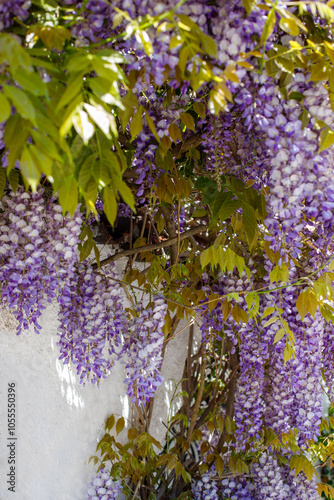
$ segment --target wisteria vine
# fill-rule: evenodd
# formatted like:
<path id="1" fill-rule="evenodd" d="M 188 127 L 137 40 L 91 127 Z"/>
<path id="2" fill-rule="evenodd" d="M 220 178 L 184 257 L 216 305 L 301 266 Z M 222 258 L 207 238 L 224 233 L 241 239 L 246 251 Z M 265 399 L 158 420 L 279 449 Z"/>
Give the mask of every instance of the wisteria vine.
<path id="1" fill-rule="evenodd" d="M 40 332 L 39 318 L 47 305 L 56 299 L 58 306 L 60 360 L 75 367 L 81 382 L 98 383 L 109 375 L 117 360 L 124 364 L 128 398 L 139 407 L 146 408 L 160 383 L 168 297 L 175 304 L 185 299 L 191 309 L 187 285 L 201 297 L 193 308 L 200 319 L 202 360 L 209 360 L 216 341 L 229 344 L 227 357 L 238 355 L 237 380 L 232 416 L 235 424 L 235 449 L 249 458 L 249 474 L 221 478 L 212 464 L 207 472 L 193 480 L 190 488 L 194 499 L 317 499 L 315 481 L 307 482 L 303 471 L 296 478 L 287 464 L 292 454 L 287 446 L 280 455 L 274 446 L 261 449 L 264 430 L 270 428 L 280 441 L 284 435 L 292 435 L 301 454 L 319 438 L 324 390 L 333 402 L 333 295 L 331 291 L 334 217 L 333 80 L 333 33 L 327 22 L 331 14 L 307 3 L 301 13 L 287 2 L 266 3 L 221 0 L 188 2 L 65 0 L 59 1 L 60 18 L 55 45 L 37 30 L 28 33 L 21 47 L 34 47 L 35 38 L 60 57 L 65 41 L 72 50 L 82 48 L 88 52 L 78 60 L 79 74 L 66 80 L 72 61 L 66 67 L 60 87 L 68 86 L 65 96 L 65 116 L 74 122 L 62 124 L 59 147 L 72 165 L 93 136 L 95 124 L 106 136 L 96 135 L 96 151 L 84 153 L 72 173 L 76 188 L 94 215 L 88 214 L 88 225 L 94 228 L 103 212 L 130 220 L 129 250 L 135 262 L 133 234 L 133 192 L 142 224 L 139 247 L 155 239 L 160 245 L 148 272 L 151 281 L 154 268 L 161 277 L 160 288 L 146 287 L 148 299 L 126 310 L 123 289 L 113 261 L 100 268 L 88 259 L 80 259 L 78 249 L 86 208 L 74 205 L 71 217 L 58 203 L 66 197 L 60 181 L 54 169 L 46 159 L 50 143 L 40 149 L 38 161 L 46 188 L 31 184 L 33 189 L 15 188 L 15 175 L 26 180 L 33 176 L 34 155 L 45 138 L 59 140 L 52 123 L 60 119 L 51 113 L 50 125 L 45 113 L 58 91 L 55 85 L 48 94 L 41 83 L 35 92 L 29 87 L 24 111 L 20 105 L 22 81 L 16 70 L 19 63 L 45 85 L 53 79 L 51 59 L 32 69 L 22 55 L 10 61 L 14 68 L 11 74 L 6 65 L 7 52 L 1 60 L 6 72 L 0 87 L 4 120 L 0 125 L 1 175 L 4 184 L 0 210 L 0 275 L 2 304 L 16 316 L 18 334 L 31 327 Z M 43 17 L 32 1 L 4 0 L 0 6 L 0 32 L 6 35 L 13 30 L 15 44 L 26 22 L 34 24 Z M 100 470 L 89 489 L 89 498 L 111 500 L 121 491 L 121 484 L 110 478 L 107 470 Z M 26 151 L 19 161 L 12 161 L 13 146 L 7 147 L 16 110 L 20 115 L 23 132 L 29 119 L 32 125 L 24 145 L 18 143 L 17 149 Z M 201 221 L 208 229 L 182 245 L 180 234 Z M 210 274 L 201 275 L 200 253 L 213 249 Z M 310 298 L 304 315 L 297 303 L 302 292 L 316 301 L 315 311 Z M 98 65 L 99 48 L 109 51 L 108 67 Z M 71 109 L 78 88 L 83 88 L 87 99 Z M 104 205 L 90 193 L 96 188 L 102 197 L 111 192 L 113 196 Z M 309 36 L 305 35 L 309 16 L 319 25 Z M 36 134 L 40 123 L 51 129 L 42 139 Z M 51 149 L 52 166 L 61 160 L 57 147 Z M 315 57 L 328 57 L 325 64 L 315 67 L 310 52 Z M 30 109 L 40 96 L 46 99 L 36 113 Z M 47 191 L 53 182 L 60 184 L 59 195 Z M 170 251 L 164 245 L 169 238 L 179 240 Z M 93 66 L 79 66 L 88 53 Z M 108 84 L 111 72 L 122 80 Z M 105 169 L 104 158 L 112 158 L 112 166 Z M 82 144 L 73 138 L 72 123 Z M 62 146 L 71 135 L 69 151 Z M 239 259 L 234 267 L 226 257 Z M 255 311 L 247 300 L 253 294 Z M 117 74 L 116 61 L 123 67 Z M 107 105 L 112 107 L 106 119 Z"/>

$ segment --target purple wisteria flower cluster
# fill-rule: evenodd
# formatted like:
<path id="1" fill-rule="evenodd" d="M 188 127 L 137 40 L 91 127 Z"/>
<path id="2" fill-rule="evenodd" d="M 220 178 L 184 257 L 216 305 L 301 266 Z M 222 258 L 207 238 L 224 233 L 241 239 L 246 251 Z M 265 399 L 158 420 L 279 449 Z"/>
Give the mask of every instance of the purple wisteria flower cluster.
<path id="1" fill-rule="evenodd" d="M 264 452 L 256 463 L 252 464 L 250 468 L 250 474 L 246 476 L 242 475 L 220 479 L 216 472 L 214 464 L 199 480 L 192 482 L 191 487 L 192 496 L 196 500 L 259 500 L 270 499 L 285 500 L 317 500 L 319 496 L 317 491 L 316 482 L 314 478 L 309 483 L 304 474 L 299 474 L 296 478 L 293 470 L 292 472 L 288 466 L 279 463 L 278 458 L 266 452 Z"/>
<path id="2" fill-rule="evenodd" d="M 13 21 L 16 16 L 19 20 L 23 20 L 27 18 L 29 14 L 29 9 L 31 5 L 31 0 L 2 0 L 0 3 L 0 31 L 4 29 L 9 27 L 13 22 Z"/>
<path id="3" fill-rule="evenodd" d="M 115 362 L 122 352 L 122 331 L 127 328 L 127 319 L 124 313 L 122 293 L 119 283 L 111 281 L 115 277 L 114 264 L 109 264 L 104 274 L 95 272 L 87 263 L 81 263 L 66 284 L 58 299 L 60 307 L 59 312 L 59 330 L 60 339 L 58 343 L 61 354 L 60 358 L 66 363 L 71 362 L 76 365 L 77 371 L 81 382 L 87 380 L 95 383 L 108 376 Z"/>
<path id="4" fill-rule="evenodd" d="M 17 333 L 33 325 L 38 334 L 41 328 L 38 321 L 47 303 L 51 303 L 55 298 L 58 302 L 59 336 L 60 359 L 75 366 L 82 383 L 89 381 L 96 383 L 109 375 L 115 362 L 126 357 L 126 381 L 129 395 L 133 401 L 145 403 L 151 399 L 162 380 L 160 370 L 162 361 L 163 329 L 167 305 L 162 297 L 156 295 L 148 309 L 138 305 L 136 316 L 130 321 L 124 309 L 122 289 L 113 263 L 108 264 L 102 271 L 97 271 L 86 261 L 79 263 L 78 247 L 83 217 L 78 208 L 72 218 L 62 213 L 62 209 L 55 199 L 48 197 L 43 187 L 39 187 L 35 193 L 27 192 L 22 188 L 3 196 L 0 208 L 0 263 L 1 297 L 3 305 L 10 308 L 18 322 Z"/>
<path id="5" fill-rule="evenodd" d="M 137 314 L 130 320 L 124 309 L 122 288 L 116 274 L 115 264 L 111 263 L 104 267 L 103 272 L 94 270 L 86 261 L 76 266 L 75 272 L 71 275 L 58 298 L 59 308 L 59 345 L 61 354 L 60 358 L 66 363 L 74 363 L 82 384 L 87 381 L 98 383 L 109 375 L 116 361 L 125 363 L 125 378 L 124 382 L 127 386 L 127 394 L 133 402 L 145 405 L 153 396 L 162 379 L 160 372 L 162 361 L 162 352 L 164 336 L 163 329 L 167 307 L 165 300 L 158 295 L 154 298 L 151 306 L 145 308 L 141 305 L 137 305 Z"/>
<path id="6" fill-rule="evenodd" d="M 153 396 L 157 387 L 161 384 L 162 378 L 160 374 L 160 370 L 162 362 L 162 353 L 164 334 L 162 329 L 164 325 L 164 320 L 167 310 L 167 305 L 165 301 L 162 297 L 157 296 L 153 300 L 153 304 L 144 310 L 142 306 L 137 307 L 139 315 L 134 317 L 129 326 L 125 340 L 126 352 L 126 376 L 125 383 L 128 385 L 127 394 L 133 402 L 146 404 Z"/>
<path id="7" fill-rule="evenodd" d="M 242 476 L 235 478 L 231 477 L 229 478 L 219 479 L 214 465 L 204 474 L 203 474 L 200 480 L 192 482 L 191 487 L 191 492 L 195 500 L 218 500 L 222 499 L 237 500 L 258 500 L 253 494 L 254 486 Z M 265 497 L 259 497 L 259 499 Z"/>
<path id="8" fill-rule="evenodd" d="M 40 186 L 36 193 L 26 193 L 23 188 L 19 188 L 16 194 L 12 192 L 2 198 L 2 207 L 0 211 L 0 254 L 1 264 L 0 274 L 2 303 L 11 309 L 18 322 L 17 332 L 19 333 L 33 325 L 37 333 L 41 327 L 37 322 L 47 302 L 52 301 L 72 272 L 75 264 L 78 260 L 77 248 L 81 226 L 81 218 L 77 214 L 72 220 L 68 217 L 63 217 L 61 207 L 51 199 L 47 200 L 45 191 Z"/>
<path id="9" fill-rule="evenodd" d="M 259 313 L 271 309 L 272 319 L 268 320 L 268 316 L 256 324 L 254 320 L 236 325 L 232 318 L 224 319 L 220 303 L 210 313 L 207 309 L 203 316 L 202 333 L 202 342 L 206 343 L 213 334 L 218 339 L 225 338 L 230 340 L 238 351 L 239 358 L 238 381 L 235 399 L 236 445 L 241 450 L 248 446 L 251 450 L 255 451 L 264 427 L 271 427 L 278 436 L 291 431 L 295 432 L 297 444 L 305 451 L 310 440 L 317 440 L 320 434 L 319 426 L 321 422 L 323 390 L 322 383 L 322 372 L 329 367 L 329 372 L 325 379 L 332 388 L 332 368 L 329 358 L 329 346 L 333 341 L 333 325 L 326 323 L 320 312 L 316 312 L 314 319 L 306 317 L 302 320 L 295 304 L 301 290 L 294 286 L 289 286 L 283 295 L 276 290 L 273 284 L 269 284 L 269 292 L 260 296 Z M 313 483 L 309 484 L 302 474 L 295 479 L 289 470 L 275 458 L 275 452 L 261 454 L 259 462 L 252 465 L 249 485 L 250 498 L 255 500 L 265 498 L 291 499 L 300 498 L 292 493 L 297 491 L 301 498 L 316 498 L 316 490 Z M 244 274 L 243 278 L 222 276 L 220 284 L 216 291 L 225 296 L 230 293 L 242 292 L 237 303 L 240 307 L 247 308 L 243 293 L 251 290 L 253 277 L 249 280 Z M 288 341 L 293 342 L 294 356 L 285 362 L 283 353 L 290 335 L 294 337 Z M 290 271 L 292 281 L 296 276 L 296 268 Z M 269 273 L 273 265 L 268 261 L 265 265 Z M 212 481 L 212 492 L 216 487 L 216 481 Z M 205 487 L 211 491 L 206 478 Z M 196 488 L 203 489 L 203 485 L 197 485 Z M 276 334 L 282 332 L 275 341 Z M 240 481 L 235 477 L 236 484 Z"/>
<path id="10" fill-rule="evenodd" d="M 113 480 L 110 475 L 107 469 L 105 468 L 99 470 L 89 485 L 89 488 L 87 493 L 86 500 L 115 500 L 122 491 L 122 486 L 120 480 Z"/>

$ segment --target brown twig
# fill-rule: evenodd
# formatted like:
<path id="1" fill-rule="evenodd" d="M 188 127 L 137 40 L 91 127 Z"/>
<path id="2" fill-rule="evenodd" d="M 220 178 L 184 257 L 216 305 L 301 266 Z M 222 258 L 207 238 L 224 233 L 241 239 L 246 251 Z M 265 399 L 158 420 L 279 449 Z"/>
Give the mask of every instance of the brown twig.
<path id="1" fill-rule="evenodd" d="M 140 238 L 142 238 L 144 234 L 147 218 L 147 212 L 145 211 L 142 223 L 142 226 L 140 234 Z M 131 269 L 136 260 L 138 253 L 136 253 L 132 256 L 134 257 L 130 257 L 131 263 L 131 267 L 130 265 Z M 132 248 L 132 244 L 131 247 L 129 248 Z"/>
<path id="2" fill-rule="evenodd" d="M 148 245 L 141 246 L 134 249 L 129 249 L 112 255 L 107 258 L 102 260 L 99 267 L 102 267 L 112 262 L 124 257 L 132 255 L 136 253 L 140 253 L 145 252 L 152 251 L 170 246 L 177 244 L 178 240 L 178 235 L 165 241 L 159 243 Z M 198 225 L 193 228 L 186 231 L 179 235 L 180 242 L 187 238 L 201 232 L 207 231 L 207 226 L 203 225 Z M 92 268 L 97 269 L 97 264 L 94 264 Z"/>
<path id="3" fill-rule="evenodd" d="M 177 263 L 178 257 L 178 246 L 180 239 L 180 235 L 177 234 L 174 220 L 171 213 L 170 209 L 162 206 L 160 209 L 166 222 L 166 228 L 170 239 L 169 241 L 176 239 L 171 246 L 170 255 L 170 260 L 171 266 Z"/>
<path id="4" fill-rule="evenodd" d="M 197 132 L 189 137 L 183 142 L 176 145 L 172 147 L 171 152 L 173 156 L 174 157 L 178 157 L 183 153 L 188 151 L 193 147 L 197 147 L 203 140 L 203 136 L 202 132 Z"/>

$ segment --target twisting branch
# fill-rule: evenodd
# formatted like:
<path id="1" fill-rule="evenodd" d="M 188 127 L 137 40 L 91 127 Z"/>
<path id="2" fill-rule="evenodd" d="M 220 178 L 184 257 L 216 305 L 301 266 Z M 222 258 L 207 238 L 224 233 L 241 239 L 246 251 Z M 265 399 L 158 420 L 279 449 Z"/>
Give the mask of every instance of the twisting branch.
<path id="1" fill-rule="evenodd" d="M 178 257 L 178 253 L 179 249 L 178 247 L 180 240 L 180 235 L 177 234 L 176 229 L 175 223 L 170 209 L 166 207 L 161 207 L 160 209 L 166 222 L 166 228 L 170 239 L 169 241 L 176 239 L 176 241 L 171 245 L 170 256 L 170 260 L 172 266 L 177 263 Z"/>
<path id="2" fill-rule="evenodd" d="M 177 157 L 181 155 L 183 153 L 188 151 L 193 147 L 197 147 L 203 140 L 203 133 L 201 132 L 197 132 L 189 137 L 183 142 L 173 146 L 171 150 L 173 157 Z"/>
<path id="3" fill-rule="evenodd" d="M 207 230 L 207 226 L 203 225 L 199 225 L 186 231 L 179 235 L 162 242 L 154 244 L 146 245 L 142 246 L 132 249 L 125 250 L 108 257 L 100 262 L 100 266 L 102 267 L 112 262 L 124 257 L 145 252 L 152 251 L 170 246 L 177 244 L 178 240 L 182 241 L 196 234 Z M 99 267 L 95 263 L 92 268 L 96 269 Z"/>

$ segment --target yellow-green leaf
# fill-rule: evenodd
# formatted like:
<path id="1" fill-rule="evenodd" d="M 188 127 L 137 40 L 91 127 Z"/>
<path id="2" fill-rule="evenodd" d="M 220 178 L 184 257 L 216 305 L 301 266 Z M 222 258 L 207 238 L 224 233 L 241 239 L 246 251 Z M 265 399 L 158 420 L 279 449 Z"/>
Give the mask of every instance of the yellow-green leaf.
<path id="1" fill-rule="evenodd" d="M 323 151 L 333 145 L 334 141 L 334 132 L 326 128 L 321 131 L 320 136 L 319 145 L 319 149 L 318 151 L 319 153 Z"/>
<path id="2" fill-rule="evenodd" d="M 11 108 L 10 104 L 8 100 L 2 92 L 0 92 L 0 123 L 6 121 L 9 117 L 11 114 Z"/>
<path id="3" fill-rule="evenodd" d="M 110 415 L 107 420 L 105 425 L 105 429 L 110 431 L 114 425 L 115 423 L 115 419 L 114 415 Z"/>
<path id="4" fill-rule="evenodd" d="M 78 204 L 78 189 L 77 182 L 73 175 L 70 176 L 65 178 L 62 183 L 59 189 L 59 200 L 62 207 L 64 211 L 68 211 L 72 217 Z"/>
<path id="5" fill-rule="evenodd" d="M 283 338 L 285 334 L 285 330 L 283 328 L 279 329 L 276 333 L 274 338 L 274 342 L 273 342 L 274 344 L 278 342 Z"/>
<path id="6" fill-rule="evenodd" d="M 30 120 L 33 124 L 37 126 L 36 121 L 36 116 L 35 109 L 31 101 L 25 92 L 18 88 L 14 87 L 4 84 L 3 89 L 7 97 L 9 98 L 19 114 L 24 118 Z"/>
<path id="7" fill-rule="evenodd" d="M 142 116 L 142 107 L 140 106 L 136 111 L 131 120 L 130 125 L 131 138 L 132 140 L 138 136 L 138 135 L 141 131 L 143 127 Z"/>
<path id="8" fill-rule="evenodd" d="M 117 203 L 116 199 L 115 194 L 109 187 L 106 187 L 103 192 L 103 195 L 104 205 L 103 209 L 111 225 L 113 225 L 115 221 L 117 214 Z"/>
<path id="9" fill-rule="evenodd" d="M 282 30 L 289 34 L 293 36 L 298 36 L 299 34 L 299 28 L 297 24 L 294 19 L 281 18 L 279 22 L 279 25 Z"/>
<path id="10" fill-rule="evenodd" d="M 206 110 L 206 105 L 201 102 L 195 102 L 193 107 L 194 107 L 195 112 L 202 118 L 206 117 L 205 116 Z"/>
<path id="11" fill-rule="evenodd" d="M 123 417 L 121 417 L 117 420 L 116 427 L 116 431 L 117 435 L 121 432 L 122 432 L 123 429 L 125 425 L 125 421 Z"/>
<path id="12" fill-rule="evenodd" d="M 6 185 L 6 176 L 5 169 L 0 167 L 0 195 L 1 197 L 3 193 Z"/>
<path id="13" fill-rule="evenodd" d="M 224 470 L 224 462 L 220 456 L 217 456 L 215 460 L 215 467 L 217 472 L 219 476 L 221 476 Z"/>
<path id="14" fill-rule="evenodd" d="M 263 319 L 270 315 L 274 313 L 276 309 L 274 308 L 276 307 L 267 307 L 264 311 L 262 317 Z"/>
<path id="15" fill-rule="evenodd" d="M 296 304 L 297 309 L 302 319 L 303 319 L 309 312 L 314 319 L 315 315 L 318 306 L 318 302 L 313 290 L 309 288 L 302 292 L 301 293 L 297 299 Z"/>
<path id="16" fill-rule="evenodd" d="M 32 156 L 29 148 L 25 147 L 21 156 L 20 161 L 20 166 L 21 172 L 27 184 L 31 187 L 33 191 L 36 191 L 40 178 L 40 172 Z"/>
<path id="17" fill-rule="evenodd" d="M 147 111 L 145 114 L 145 115 L 147 123 L 156 140 L 160 143 L 160 139 L 157 133 L 155 125 L 153 120 L 148 113 Z"/>
<path id="18" fill-rule="evenodd" d="M 183 113 L 182 113 L 180 117 L 184 125 L 191 130 L 195 132 L 195 124 L 194 119 L 190 113 L 185 112 Z"/>

